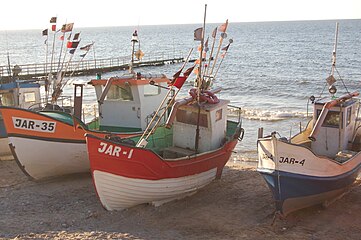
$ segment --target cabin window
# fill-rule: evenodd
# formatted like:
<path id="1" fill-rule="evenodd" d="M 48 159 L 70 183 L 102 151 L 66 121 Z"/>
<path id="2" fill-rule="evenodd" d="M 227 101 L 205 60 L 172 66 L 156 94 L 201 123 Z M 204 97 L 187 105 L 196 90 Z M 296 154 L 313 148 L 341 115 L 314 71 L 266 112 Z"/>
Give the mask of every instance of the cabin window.
<path id="1" fill-rule="evenodd" d="M 160 88 L 156 86 L 150 85 L 144 85 L 144 95 L 145 97 L 150 96 L 155 96 L 160 94 Z"/>
<path id="2" fill-rule="evenodd" d="M 4 94 L 0 94 L 0 101 L 1 99 L 0 105 L 7 106 L 15 106 L 15 101 L 13 97 L 13 93 L 2 93 Z"/>
<path id="3" fill-rule="evenodd" d="M 346 126 L 348 126 L 351 122 L 351 109 L 353 108 L 349 107 L 347 110 L 347 121 Z"/>
<path id="4" fill-rule="evenodd" d="M 220 110 L 217 110 L 215 114 L 217 115 L 215 115 L 216 117 L 216 121 L 218 121 L 222 119 L 222 109 L 218 109 Z"/>
<path id="5" fill-rule="evenodd" d="M 133 99 L 133 97 L 130 86 L 128 85 L 112 85 L 109 90 L 107 94 L 107 100 L 121 100 L 132 101 Z"/>
<path id="6" fill-rule="evenodd" d="M 192 112 L 179 109 L 178 108 L 176 115 L 176 117 L 177 121 L 183 123 L 193 125 L 197 125 L 198 117 L 198 113 L 196 112 Z M 208 125 L 208 121 L 207 114 L 202 114 L 201 112 L 199 119 L 199 126 L 206 127 L 207 129 Z"/>
<path id="7" fill-rule="evenodd" d="M 322 125 L 322 127 L 330 127 L 339 128 L 340 120 L 340 112 L 336 111 L 329 111 Z M 318 118 L 321 112 L 321 110 L 318 110 L 317 113 L 317 118 Z M 343 120 L 343 116 L 341 112 L 341 124 Z M 342 125 L 341 126 L 342 128 Z"/>
<path id="8" fill-rule="evenodd" d="M 36 102 L 36 99 L 35 92 L 25 92 L 24 95 L 24 102 L 28 103 L 31 102 Z"/>

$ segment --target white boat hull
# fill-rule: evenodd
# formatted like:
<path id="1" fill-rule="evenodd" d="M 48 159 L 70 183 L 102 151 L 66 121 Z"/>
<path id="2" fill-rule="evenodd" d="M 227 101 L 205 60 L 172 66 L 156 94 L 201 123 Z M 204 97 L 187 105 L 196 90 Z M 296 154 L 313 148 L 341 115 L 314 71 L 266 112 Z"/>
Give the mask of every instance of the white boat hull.
<path id="1" fill-rule="evenodd" d="M 15 151 L 16 156 L 14 156 L 16 160 L 26 174 L 35 180 L 52 177 L 75 173 L 88 172 L 90 171 L 90 166 L 87 153 L 86 144 L 84 143 L 77 143 L 53 141 L 48 141 L 35 139 L 31 139 L 19 137 L 9 137 L 10 142 Z"/>
<path id="2" fill-rule="evenodd" d="M 158 206 L 166 202 L 185 197 L 194 193 L 199 189 L 210 183 L 210 182 L 216 178 L 217 169 L 215 168 L 205 172 L 189 176 L 156 180 L 138 179 L 120 176 L 113 174 L 96 170 L 93 173 L 93 178 L 98 195 L 104 207 L 108 210 L 120 210 L 144 203 L 151 203 L 156 206 Z"/>

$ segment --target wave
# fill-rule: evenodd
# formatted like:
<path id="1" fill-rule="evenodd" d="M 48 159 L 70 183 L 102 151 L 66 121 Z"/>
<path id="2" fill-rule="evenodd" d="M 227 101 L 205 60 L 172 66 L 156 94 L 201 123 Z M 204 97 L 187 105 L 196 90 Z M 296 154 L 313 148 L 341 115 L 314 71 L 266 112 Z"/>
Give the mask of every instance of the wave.
<path id="1" fill-rule="evenodd" d="M 303 112 L 295 110 L 273 110 L 267 109 L 269 110 L 261 109 L 249 109 L 245 108 L 241 110 L 241 115 L 243 119 L 253 120 L 268 121 L 278 121 L 295 118 L 306 118 L 307 116 L 307 112 Z M 230 110 L 228 114 L 228 117 L 237 117 L 238 115 L 238 111 L 236 110 Z M 309 116 L 310 118 L 310 113 Z"/>

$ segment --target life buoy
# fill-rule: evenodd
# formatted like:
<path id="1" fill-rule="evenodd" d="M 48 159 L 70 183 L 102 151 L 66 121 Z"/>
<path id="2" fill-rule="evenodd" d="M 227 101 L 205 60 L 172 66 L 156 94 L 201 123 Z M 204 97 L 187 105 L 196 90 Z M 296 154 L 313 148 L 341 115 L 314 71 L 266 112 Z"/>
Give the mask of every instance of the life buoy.
<path id="1" fill-rule="evenodd" d="M 216 104 L 220 102 L 216 95 L 212 92 L 207 90 L 208 91 L 202 91 L 199 97 L 202 102 L 206 102 L 212 104 Z M 191 95 L 193 99 L 197 99 L 197 89 L 195 88 L 193 88 L 189 90 L 189 94 Z"/>

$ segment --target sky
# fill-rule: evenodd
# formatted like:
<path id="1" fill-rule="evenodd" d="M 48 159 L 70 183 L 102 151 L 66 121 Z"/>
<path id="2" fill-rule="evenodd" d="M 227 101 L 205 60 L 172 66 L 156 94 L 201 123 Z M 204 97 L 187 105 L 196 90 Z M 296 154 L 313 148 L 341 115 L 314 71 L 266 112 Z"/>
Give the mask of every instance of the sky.
<path id="1" fill-rule="evenodd" d="M 207 4 L 206 23 L 223 23 L 227 18 L 231 22 L 287 21 L 300 20 L 352 19 L 361 19 L 361 0 L 210 0 L 206 1 L 190 0 L 103 0 L 96 1 L 86 0 L 63 0 L 59 1 L 45 0 L 6 0 L 1 3 L 2 11 L 0 15 L 0 30 L 43 29 L 49 27 L 49 19 L 54 16 L 58 16 L 58 24 L 74 22 L 76 27 L 130 26 L 147 25 L 180 24 L 203 23 L 205 4 Z"/>

